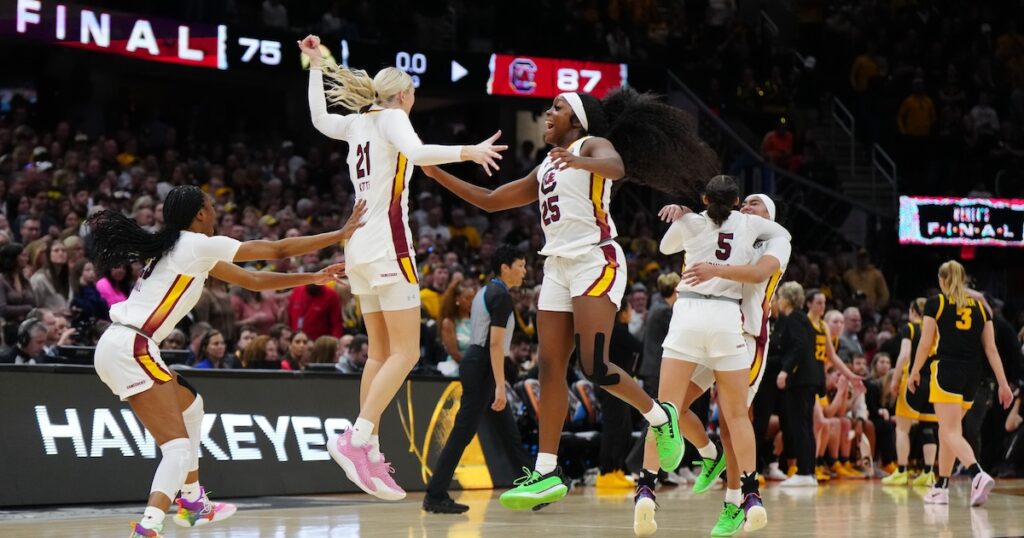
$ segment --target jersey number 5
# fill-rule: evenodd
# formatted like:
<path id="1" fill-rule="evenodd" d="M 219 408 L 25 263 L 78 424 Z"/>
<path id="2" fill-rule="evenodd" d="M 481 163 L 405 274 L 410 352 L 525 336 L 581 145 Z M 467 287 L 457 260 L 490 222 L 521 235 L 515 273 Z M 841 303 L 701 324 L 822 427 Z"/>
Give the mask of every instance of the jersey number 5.
<path id="1" fill-rule="evenodd" d="M 972 325 L 971 309 L 966 307 L 961 307 L 956 310 L 958 318 L 955 325 L 957 329 L 967 331 L 971 329 Z"/>
<path id="2" fill-rule="evenodd" d="M 558 195 L 547 198 L 541 205 L 542 213 L 542 220 L 545 225 L 549 225 L 560 220 L 560 210 L 557 204 L 558 202 Z"/>
<path id="3" fill-rule="evenodd" d="M 357 158 L 358 158 L 356 166 L 357 174 L 357 179 L 360 179 L 364 177 L 369 176 L 371 172 L 370 167 L 370 143 L 368 140 L 367 143 L 356 146 Z"/>
<path id="4" fill-rule="evenodd" d="M 718 242 L 719 249 L 715 253 L 717 259 L 722 260 L 728 260 L 731 254 L 731 246 L 730 241 L 734 238 L 734 234 L 730 233 L 719 233 Z"/>

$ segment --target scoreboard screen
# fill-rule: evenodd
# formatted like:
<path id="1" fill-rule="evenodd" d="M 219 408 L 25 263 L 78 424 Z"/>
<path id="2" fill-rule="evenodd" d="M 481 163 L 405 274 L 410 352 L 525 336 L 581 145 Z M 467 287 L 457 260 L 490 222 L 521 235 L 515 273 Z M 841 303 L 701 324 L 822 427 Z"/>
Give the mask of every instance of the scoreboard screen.
<path id="1" fill-rule="evenodd" d="M 971 246 L 1024 247 L 1024 199 L 917 197 L 902 196 L 900 200 L 899 223 L 899 239 L 901 244 Z"/>

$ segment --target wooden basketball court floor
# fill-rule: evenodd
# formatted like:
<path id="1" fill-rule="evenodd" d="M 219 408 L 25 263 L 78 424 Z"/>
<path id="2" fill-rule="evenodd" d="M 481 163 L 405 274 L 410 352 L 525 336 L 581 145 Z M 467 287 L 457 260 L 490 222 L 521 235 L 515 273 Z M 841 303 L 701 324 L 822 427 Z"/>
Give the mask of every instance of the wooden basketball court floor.
<path id="1" fill-rule="evenodd" d="M 181 529 L 166 521 L 166 537 L 225 538 L 282 537 L 465 538 L 490 537 L 543 538 L 547 536 L 570 537 L 633 537 L 631 491 L 599 492 L 593 488 L 577 488 L 565 499 L 536 513 L 507 511 L 498 504 L 498 491 L 458 492 L 455 497 L 472 506 L 469 514 L 459 516 L 426 514 L 420 509 L 421 494 L 413 493 L 404 501 L 389 503 L 371 500 L 363 495 L 336 495 L 239 499 L 239 512 L 228 521 L 196 529 Z M 1000 480 L 986 507 L 975 510 L 967 507 L 968 482 L 962 479 L 954 481 L 949 507 L 923 506 L 923 490 L 883 487 L 877 482 L 840 482 L 817 488 L 784 489 L 771 485 L 763 491 L 770 524 L 755 535 L 767 537 L 826 536 L 830 538 L 859 537 L 995 537 L 1024 536 L 1024 480 Z M 128 536 L 130 521 L 141 513 L 138 505 L 56 507 L 0 512 L 0 538 L 52 537 L 102 538 Z M 682 487 L 659 491 L 658 536 L 708 536 L 721 508 L 723 491 L 715 489 L 698 497 Z"/>

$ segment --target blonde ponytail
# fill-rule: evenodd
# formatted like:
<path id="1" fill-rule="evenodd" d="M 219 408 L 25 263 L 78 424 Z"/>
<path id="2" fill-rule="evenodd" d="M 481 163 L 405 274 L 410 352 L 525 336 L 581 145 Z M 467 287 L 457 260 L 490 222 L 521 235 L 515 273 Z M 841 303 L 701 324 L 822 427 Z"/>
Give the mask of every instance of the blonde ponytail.
<path id="1" fill-rule="evenodd" d="M 381 104 L 390 100 L 399 93 L 412 88 L 413 84 L 411 77 L 405 72 L 393 67 L 387 67 L 378 72 L 375 77 L 371 79 L 365 70 L 352 70 L 325 61 L 322 70 L 328 87 L 325 92 L 328 103 L 341 106 L 352 111 L 359 111 L 373 104 Z"/>
<path id="2" fill-rule="evenodd" d="M 952 303 L 959 305 L 966 305 L 968 299 L 967 290 L 967 281 L 965 269 L 960 263 L 950 260 L 940 266 L 938 276 L 939 274 L 940 285 L 944 288 L 944 292 L 950 299 Z"/>

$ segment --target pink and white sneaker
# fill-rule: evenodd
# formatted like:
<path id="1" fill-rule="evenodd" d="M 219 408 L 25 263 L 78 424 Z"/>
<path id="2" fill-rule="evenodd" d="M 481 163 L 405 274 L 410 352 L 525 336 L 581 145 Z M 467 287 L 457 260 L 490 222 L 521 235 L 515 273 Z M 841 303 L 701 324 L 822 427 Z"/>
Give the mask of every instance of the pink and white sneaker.
<path id="1" fill-rule="evenodd" d="M 176 525 L 182 527 L 196 527 L 224 520 L 235 514 L 237 507 L 233 504 L 229 503 L 211 502 L 206 495 L 205 490 L 201 487 L 201 495 L 199 500 L 192 503 L 181 497 L 175 501 L 179 508 L 173 520 Z"/>
<path id="2" fill-rule="evenodd" d="M 400 500 L 406 498 L 406 492 L 394 480 L 392 475 L 395 471 L 389 462 L 385 459 L 382 452 L 379 457 L 379 461 L 374 464 L 371 460 L 371 469 L 374 473 L 372 479 L 377 488 L 375 496 L 384 500 Z"/>
<path id="3" fill-rule="evenodd" d="M 377 496 L 377 489 L 372 479 L 377 475 L 372 469 L 374 465 L 370 460 L 369 455 L 371 444 L 367 443 L 357 448 L 351 444 L 353 430 L 349 429 L 327 445 L 328 452 L 337 464 L 341 466 L 348 478 L 356 485 L 366 493 Z"/>
<path id="4" fill-rule="evenodd" d="M 986 503 L 989 495 L 995 484 L 994 479 L 987 473 L 983 471 L 973 477 L 971 491 L 971 507 L 980 507 Z"/>
<path id="5" fill-rule="evenodd" d="M 923 498 L 925 504 L 942 505 L 949 505 L 949 494 L 947 488 L 941 488 L 933 486 Z"/>

